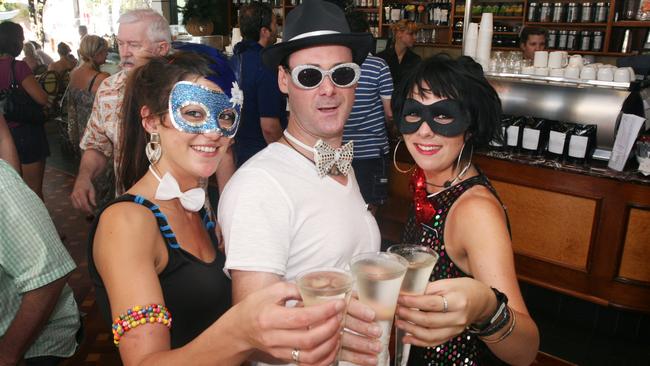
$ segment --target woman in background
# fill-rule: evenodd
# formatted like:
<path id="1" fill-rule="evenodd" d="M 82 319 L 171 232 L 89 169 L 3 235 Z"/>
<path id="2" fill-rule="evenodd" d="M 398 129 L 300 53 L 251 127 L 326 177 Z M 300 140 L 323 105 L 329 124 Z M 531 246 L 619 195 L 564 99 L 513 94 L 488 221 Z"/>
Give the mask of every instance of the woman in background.
<path id="1" fill-rule="evenodd" d="M 10 78 L 13 69 L 14 78 L 17 84 L 37 103 L 44 106 L 48 103 L 48 96 L 36 79 L 27 63 L 14 59 L 20 54 L 23 47 L 24 37 L 22 27 L 18 24 L 7 21 L 0 24 L 0 90 L 8 89 L 11 83 Z M 44 123 L 26 124 L 8 120 L 7 123 L 16 146 L 21 165 L 22 177 L 30 188 L 43 200 L 43 194 L 42 190 L 45 162 L 50 153 Z"/>
<path id="2" fill-rule="evenodd" d="M 392 45 L 383 51 L 378 53 L 377 56 L 385 60 L 390 69 L 394 85 L 398 86 L 406 73 L 415 68 L 421 60 L 420 56 L 414 53 L 411 49 L 415 43 L 415 35 L 418 30 L 417 24 L 404 18 L 396 23 L 390 25 L 393 36 Z"/>
<path id="3" fill-rule="evenodd" d="M 58 74 L 62 74 L 73 69 L 77 65 L 77 61 L 75 57 L 71 54 L 71 50 L 69 46 L 64 42 L 60 42 L 57 46 L 57 52 L 59 55 L 59 60 L 52 63 L 48 66 L 48 70 L 54 71 L 58 73 Z"/>
<path id="4" fill-rule="evenodd" d="M 68 110 L 68 134 L 77 154 L 80 140 L 83 135 L 89 117 L 91 112 L 96 91 L 103 80 L 110 75 L 100 71 L 100 66 L 105 63 L 108 52 L 108 45 L 107 41 L 100 37 L 95 35 L 86 35 L 81 41 L 79 52 L 81 63 L 70 74 L 70 79 L 67 92 Z"/>
<path id="5" fill-rule="evenodd" d="M 23 61 L 27 63 L 27 64 L 35 75 L 39 75 L 47 70 L 47 66 L 42 59 L 40 55 L 38 55 L 37 50 L 31 42 L 25 42 L 23 46 L 23 55 L 24 53 Z"/>
<path id="6" fill-rule="evenodd" d="M 498 96 L 483 75 L 481 67 L 470 58 L 464 57 L 454 60 L 444 55 L 439 55 L 423 61 L 402 83 L 394 100 L 394 115 L 405 144 L 416 164 L 411 183 L 414 191 L 414 209 L 407 222 L 404 241 L 429 246 L 440 255 L 424 296 L 400 296 L 397 326 L 408 333 L 403 340 L 418 347 L 411 348 L 409 363 L 415 365 L 429 364 L 442 365 L 496 365 L 505 363 L 515 365 L 530 365 L 536 357 L 539 344 L 539 334 L 535 323 L 529 315 L 518 285 L 506 212 L 489 180 L 471 161 L 474 148 L 487 145 L 490 141 L 501 138 L 498 127 L 502 107 Z"/>

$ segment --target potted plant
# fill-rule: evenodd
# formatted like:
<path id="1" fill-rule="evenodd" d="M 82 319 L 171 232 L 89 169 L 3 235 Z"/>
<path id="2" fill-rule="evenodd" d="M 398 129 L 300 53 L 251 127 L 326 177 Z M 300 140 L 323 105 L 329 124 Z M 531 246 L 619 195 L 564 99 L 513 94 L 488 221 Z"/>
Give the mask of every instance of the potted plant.
<path id="1" fill-rule="evenodd" d="M 185 25 L 187 31 L 194 36 L 204 36 L 213 34 L 214 26 L 213 21 L 217 16 L 218 7 L 217 0 L 188 0 L 184 6 L 179 8 L 183 16 L 183 25 Z"/>

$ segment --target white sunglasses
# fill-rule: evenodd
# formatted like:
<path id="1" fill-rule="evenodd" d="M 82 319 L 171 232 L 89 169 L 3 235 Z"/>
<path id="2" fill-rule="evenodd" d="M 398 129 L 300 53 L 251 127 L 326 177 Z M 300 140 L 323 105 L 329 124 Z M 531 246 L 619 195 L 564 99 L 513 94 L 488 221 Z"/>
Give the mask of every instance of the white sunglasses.
<path id="1" fill-rule="evenodd" d="M 346 88 L 351 86 L 358 82 L 361 74 L 361 68 L 355 63 L 345 63 L 333 67 L 328 70 L 324 70 L 314 65 L 298 65 L 292 69 L 284 68 L 290 72 L 293 83 L 303 89 L 313 89 L 319 87 L 327 75 L 334 85 L 341 88 Z"/>

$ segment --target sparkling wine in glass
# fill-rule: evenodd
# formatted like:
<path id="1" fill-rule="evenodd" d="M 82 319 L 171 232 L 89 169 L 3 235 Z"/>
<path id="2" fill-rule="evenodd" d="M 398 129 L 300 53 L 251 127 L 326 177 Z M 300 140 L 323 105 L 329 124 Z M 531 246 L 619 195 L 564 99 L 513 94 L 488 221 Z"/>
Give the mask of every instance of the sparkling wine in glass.
<path id="1" fill-rule="evenodd" d="M 299 274 L 296 279 L 297 285 L 305 306 L 312 306 L 324 303 L 328 301 L 343 299 L 348 305 L 353 284 L 353 279 L 350 273 L 344 270 L 332 267 L 320 267 L 305 271 Z M 334 366 L 338 365 L 338 354 L 337 359 L 332 365 Z M 347 308 L 347 306 L 343 313 L 344 319 Z"/>
<path id="2" fill-rule="evenodd" d="M 433 269 L 439 257 L 431 248 L 419 245 L 405 244 L 397 244 L 388 248 L 388 252 L 399 255 L 408 261 L 408 268 L 401 287 L 400 294 L 407 295 L 421 295 L 424 293 Z M 396 327 L 394 366 L 406 366 L 408 362 L 410 350 L 410 344 L 403 344 L 402 339 L 406 333 L 402 330 Z"/>
<path id="3" fill-rule="evenodd" d="M 351 267 L 355 280 L 360 301 L 372 308 L 376 314 L 376 321 L 383 331 L 380 340 L 382 344 L 382 350 L 378 356 L 378 366 L 388 366 L 390 361 L 388 349 L 392 324 L 400 289 L 409 263 L 404 258 L 394 254 L 377 252 L 375 253 L 363 253 L 352 257 Z"/>

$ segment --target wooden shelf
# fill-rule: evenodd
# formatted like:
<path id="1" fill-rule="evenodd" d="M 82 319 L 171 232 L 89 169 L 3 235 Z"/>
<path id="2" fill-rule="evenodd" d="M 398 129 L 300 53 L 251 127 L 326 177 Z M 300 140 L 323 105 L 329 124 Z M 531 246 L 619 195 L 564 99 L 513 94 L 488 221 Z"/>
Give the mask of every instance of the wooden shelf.
<path id="1" fill-rule="evenodd" d="M 446 43 L 429 43 L 431 42 L 424 43 L 420 43 L 416 42 L 415 45 L 418 46 L 427 46 L 444 47 L 449 47 L 450 45 Z"/>
<path id="2" fill-rule="evenodd" d="M 493 35 L 514 35 L 519 36 L 519 33 L 517 32 L 493 32 Z M 454 33 L 462 33 L 462 30 L 453 30 Z"/>
<path id="3" fill-rule="evenodd" d="M 606 28 L 608 23 L 564 23 L 532 22 L 526 22 L 526 25 L 531 25 L 549 27 L 574 27 L 578 28 L 585 27 L 591 27 Z"/>
<path id="4" fill-rule="evenodd" d="M 434 25 L 417 23 L 418 28 L 421 29 L 450 29 L 450 26 L 436 26 Z M 382 27 L 390 27 L 390 26 L 395 23 L 386 23 L 382 24 Z"/>
<path id="5" fill-rule="evenodd" d="M 492 47 L 491 50 L 504 51 L 516 51 L 521 49 L 518 47 L 512 46 L 514 47 Z M 462 48 L 462 45 L 450 44 L 452 45 L 446 45 L 446 47 L 453 48 Z"/>
<path id="6" fill-rule="evenodd" d="M 378 8 L 358 7 L 355 7 L 354 10 L 355 11 L 372 13 L 376 13 L 380 11 L 379 10 Z"/>
<path id="7" fill-rule="evenodd" d="M 493 19 L 496 20 L 516 20 L 523 21 L 523 15 L 521 16 L 493 16 Z M 454 15 L 454 18 L 464 18 L 464 15 Z M 481 15 L 472 15 L 472 18 L 476 18 L 477 19 L 481 18 Z"/>
<path id="8" fill-rule="evenodd" d="M 632 56 L 637 54 L 637 52 L 628 53 L 614 52 L 592 51 L 570 50 L 562 50 L 560 51 L 565 51 L 571 54 L 595 55 L 598 56 L 606 56 L 619 57 Z M 553 49 L 549 48 L 548 51 L 555 51 L 559 49 Z"/>
<path id="9" fill-rule="evenodd" d="M 614 27 L 637 27 L 650 28 L 650 21 L 616 21 L 618 22 L 613 22 L 612 25 Z"/>

